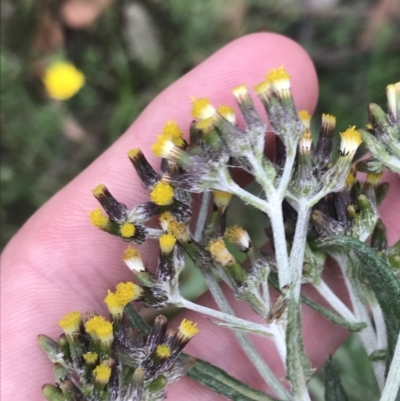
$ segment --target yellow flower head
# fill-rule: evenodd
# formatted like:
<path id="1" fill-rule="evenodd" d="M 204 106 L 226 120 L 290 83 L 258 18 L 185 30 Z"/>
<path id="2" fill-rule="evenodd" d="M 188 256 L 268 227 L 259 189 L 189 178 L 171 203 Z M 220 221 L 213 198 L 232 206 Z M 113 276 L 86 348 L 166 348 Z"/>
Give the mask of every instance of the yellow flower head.
<path id="1" fill-rule="evenodd" d="M 116 316 L 117 315 L 122 316 L 124 308 L 125 305 L 122 305 L 120 300 L 118 296 L 114 293 L 110 291 L 108 291 L 108 293 L 104 301 L 106 304 L 109 311 L 112 316 Z"/>
<path id="2" fill-rule="evenodd" d="M 169 159 L 174 160 L 178 159 L 181 152 L 180 148 L 176 146 L 173 139 L 164 135 L 157 135 L 157 141 L 151 147 L 151 149 L 156 156 Z"/>
<path id="3" fill-rule="evenodd" d="M 161 344 L 157 346 L 155 352 L 158 357 L 162 359 L 167 359 L 171 354 L 171 349 L 168 345 L 164 344 Z"/>
<path id="4" fill-rule="evenodd" d="M 74 311 L 76 312 L 71 312 L 66 314 L 59 322 L 60 327 L 62 328 L 66 335 L 67 334 L 73 334 L 73 333 L 78 331 L 81 321 L 81 312 L 79 311 Z"/>
<path id="5" fill-rule="evenodd" d="M 262 99 L 267 100 L 269 97 L 270 96 L 272 87 L 270 82 L 266 80 L 264 80 L 264 81 L 255 86 L 254 89 L 257 95 Z"/>
<path id="6" fill-rule="evenodd" d="M 362 142 L 362 139 L 359 131 L 357 131 L 355 126 L 352 126 L 342 133 L 340 133 L 341 140 L 340 145 L 340 155 L 347 157 L 352 157 L 355 153 L 357 149 Z"/>
<path id="7" fill-rule="evenodd" d="M 169 120 L 164 127 L 162 133 L 165 138 L 171 139 L 174 144 L 179 147 L 184 146 L 183 133 L 178 125 L 175 121 L 171 120 Z"/>
<path id="8" fill-rule="evenodd" d="M 183 319 L 183 320 L 180 325 L 178 335 L 178 339 L 180 339 L 184 341 L 187 341 L 191 339 L 194 335 L 198 333 L 199 329 L 197 327 L 197 323 L 193 323 L 193 322 L 186 319 Z"/>
<path id="9" fill-rule="evenodd" d="M 234 109 L 230 107 L 225 105 L 220 105 L 217 110 L 219 114 L 232 124 L 234 124 L 236 123 L 236 119 Z"/>
<path id="10" fill-rule="evenodd" d="M 97 333 L 98 328 L 104 324 L 104 322 L 107 322 L 105 318 L 104 317 L 99 315 L 96 315 L 86 321 L 85 325 L 85 331 L 89 334 L 95 339 L 97 339 L 98 338 Z"/>
<path id="11" fill-rule="evenodd" d="M 111 374 L 111 367 L 104 363 L 102 363 L 96 367 L 93 371 L 93 375 L 95 379 L 96 382 L 103 384 L 107 384 L 110 378 Z"/>
<path id="12" fill-rule="evenodd" d="M 161 251 L 164 253 L 169 253 L 173 250 L 176 243 L 176 238 L 171 234 L 164 234 L 160 236 L 159 240 Z"/>
<path id="13" fill-rule="evenodd" d="M 44 74 L 42 79 L 47 92 L 50 97 L 57 100 L 65 100 L 70 98 L 76 94 L 82 87 L 85 83 L 85 78 L 82 72 L 77 69 L 72 63 L 66 62 L 57 62 L 48 67 Z"/>
<path id="14" fill-rule="evenodd" d="M 122 256 L 122 258 L 125 263 L 131 271 L 137 272 L 141 272 L 146 270 L 145 266 L 144 266 L 140 251 L 137 249 L 130 246 L 128 246 L 125 250 Z"/>
<path id="15" fill-rule="evenodd" d="M 124 238 L 130 238 L 134 236 L 136 231 L 136 228 L 134 224 L 130 222 L 124 222 L 119 228 L 120 235 Z"/>
<path id="16" fill-rule="evenodd" d="M 226 247 L 223 239 L 221 238 L 216 238 L 218 239 L 211 240 L 207 248 L 208 250 L 216 261 L 220 263 L 222 266 L 226 266 L 230 265 L 235 262 L 235 260 L 234 256 L 230 253 Z"/>
<path id="17" fill-rule="evenodd" d="M 104 229 L 109 223 L 109 218 L 103 214 L 100 208 L 96 208 L 96 209 L 90 212 L 89 213 L 89 217 L 92 224 L 97 227 L 101 229 Z"/>
<path id="18" fill-rule="evenodd" d="M 221 212 L 224 213 L 231 200 L 233 195 L 231 193 L 223 191 L 215 190 L 213 191 L 214 203 Z"/>
<path id="19" fill-rule="evenodd" d="M 332 115 L 328 114 L 322 114 L 322 129 L 326 131 L 333 131 L 336 125 L 336 117 Z"/>
<path id="20" fill-rule="evenodd" d="M 167 230 L 169 234 L 171 234 L 178 240 L 185 243 L 191 241 L 191 237 L 187 226 L 184 222 L 178 222 L 174 220 L 172 220 L 168 223 Z"/>
<path id="21" fill-rule="evenodd" d="M 276 69 L 272 69 L 267 73 L 266 78 L 266 82 L 270 84 L 277 93 L 280 98 L 285 98 L 290 97 L 290 77 L 286 70 L 282 66 Z"/>
<path id="22" fill-rule="evenodd" d="M 302 133 L 302 135 L 300 139 L 298 144 L 299 150 L 301 155 L 306 155 L 310 154 L 312 141 L 312 136 L 311 132 L 309 128 L 305 128 Z"/>
<path id="23" fill-rule="evenodd" d="M 304 126 L 305 127 L 309 129 L 310 127 L 310 123 L 311 117 L 310 113 L 306 110 L 302 110 L 298 112 L 299 117 L 302 122 Z"/>
<path id="24" fill-rule="evenodd" d="M 247 250 L 249 249 L 251 245 L 251 241 L 248 232 L 241 227 L 237 225 L 236 225 L 226 229 L 225 233 L 225 237 L 232 243 L 236 244 Z"/>
<path id="25" fill-rule="evenodd" d="M 207 119 L 215 116 L 216 110 L 212 104 L 211 104 L 209 99 L 207 98 L 200 98 L 198 99 L 193 100 L 192 112 L 192 116 L 195 118 L 202 119 Z"/>
<path id="26" fill-rule="evenodd" d="M 169 205 L 173 202 L 174 195 L 174 191 L 171 185 L 160 181 L 154 187 L 150 194 L 150 197 L 151 201 L 160 206 Z"/>
<path id="27" fill-rule="evenodd" d="M 174 220 L 174 219 L 170 212 L 163 212 L 159 217 L 159 221 L 161 226 L 164 231 L 166 231 L 168 230 L 168 226 L 171 221 Z"/>
<path id="28" fill-rule="evenodd" d="M 232 89 L 232 92 L 235 97 L 239 103 L 245 100 L 249 97 L 248 89 L 247 89 L 246 85 L 242 84 Z"/>
<path id="29" fill-rule="evenodd" d="M 115 295 L 117 296 L 121 305 L 125 305 L 132 301 L 139 299 L 143 292 L 142 288 L 132 282 L 124 282 L 126 283 L 120 282 L 116 287 Z"/>
<path id="30" fill-rule="evenodd" d="M 95 352 L 88 352 L 84 354 L 83 353 L 83 357 L 86 363 L 89 364 L 95 364 L 98 358 L 98 354 Z"/>

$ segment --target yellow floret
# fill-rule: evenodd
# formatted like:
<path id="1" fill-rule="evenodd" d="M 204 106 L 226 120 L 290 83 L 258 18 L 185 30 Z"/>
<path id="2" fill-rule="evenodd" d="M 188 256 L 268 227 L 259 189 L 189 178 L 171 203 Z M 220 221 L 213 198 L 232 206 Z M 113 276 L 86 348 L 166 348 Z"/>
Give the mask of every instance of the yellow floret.
<path id="1" fill-rule="evenodd" d="M 141 254 L 139 250 L 130 246 L 128 246 L 124 251 L 122 257 L 123 260 L 133 258 L 141 258 Z"/>
<path id="2" fill-rule="evenodd" d="M 219 209 L 223 212 L 225 211 L 230 202 L 232 198 L 232 193 L 227 192 L 223 191 L 215 190 L 213 192 L 212 190 L 214 201 L 214 203 L 217 207 Z"/>
<path id="3" fill-rule="evenodd" d="M 141 153 L 142 153 L 140 148 L 133 148 L 135 149 L 131 149 L 128 153 L 128 157 L 134 159 Z"/>
<path id="4" fill-rule="evenodd" d="M 300 139 L 298 144 L 300 152 L 300 154 L 305 155 L 306 155 L 310 154 L 311 150 L 312 139 L 312 135 L 310 130 L 309 128 L 305 128 L 302 133 L 302 135 Z"/>
<path id="5" fill-rule="evenodd" d="M 185 242 L 189 242 L 191 238 L 190 237 L 188 230 L 188 228 L 186 224 L 182 222 L 178 222 L 174 220 L 171 220 L 168 224 L 167 231 L 180 241 Z"/>
<path id="6" fill-rule="evenodd" d="M 340 145 L 340 151 L 342 156 L 346 156 L 350 157 L 353 156 L 358 147 L 362 142 L 361 134 L 357 131 L 355 126 L 352 126 L 342 133 L 340 133 L 341 140 Z"/>
<path id="7" fill-rule="evenodd" d="M 213 130 L 214 130 L 214 125 L 215 121 L 214 117 L 210 117 L 210 118 L 199 120 L 196 124 L 196 128 L 200 130 L 204 133 L 208 133 Z"/>
<path id="8" fill-rule="evenodd" d="M 44 74 L 42 79 L 46 90 L 49 96 L 50 97 L 57 100 L 65 100 L 70 98 L 76 94 L 82 87 L 85 83 L 85 78 L 82 72 L 77 69 L 74 65 L 68 62 L 57 62 L 48 67 Z"/>
<path id="9" fill-rule="evenodd" d="M 165 138 L 167 138 L 171 139 L 174 144 L 179 147 L 183 146 L 185 142 L 184 143 L 183 137 L 183 133 L 178 125 L 175 121 L 171 120 L 166 122 L 166 124 L 163 129 L 162 133 Z"/>
<path id="10" fill-rule="evenodd" d="M 114 293 L 110 291 L 108 291 L 108 293 L 105 299 L 104 300 L 111 315 L 115 316 L 116 315 L 122 315 L 124 308 L 125 305 L 122 305 L 120 300 L 118 296 Z"/>
<path id="11" fill-rule="evenodd" d="M 100 184 L 91 192 L 96 196 L 103 195 L 107 188 L 106 187 L 104 184 Z"/>
<path id="12" fill-rule="evenodd" d="M 97 329 L 106 321 L 104 317 L 99 315 L 94 316 L 88 320 L 86 322 L 84 326 L 85 327 L 85 331 L 89 334 L 94 338 L 97 338 Z"/>
<path id="13" fill-rule="evenodd" d="M 162 344 L 157 346 L 155 352 L 158 357 L 163 359 L 167 359 L 171 354 L 171 350 L 169 346 L 165 344 Z"/>
<path id="14" fill-rule="evenodd" d="M 213 240 L 209 242 L 209 244 L 207 248 L 208 250 L 216 261 L 220 263 L 222 266 L 226 266 L 232 264 L 235 260 L 233 256 L 228 250 L 222 238 L 218 238 Z"/>
<path id="15" fill-rule="evenodd" d="M 278 67 L 280 68 L 269 70 L 266 75 L 266 81 L 274 85 L 282 81 L 290 81 L 290 77 L 289 75 L 283 66 Z"/>
<path id="16" fill-rule="evenodd" d="M 169 138 L 162 135 L 158 135 L 156 143 L 151 146 L 151 148 L 153 152 L 157 157 L 168 158 L 172 155 L 176 153 L 176 146 L 173 141 Z"/>
<path id="17" fill-rule="evenodd" d="M 135 225 L 133 223 L 129 222 L 124 222 L 119 228 L 120 235 L 124 238 L 131 238 L 135 235 L 136 229 Z"/>
<path id="18" fill-rule="evenodd" d="M 258 84 L 254 87 L 256 94 L 262 98 L 268 97 L 268 95 L 271 89 L 271 85 L 270 82 L 266 81 L 264 81 Z"/>
<path id="19" fill-rule="evenodd" d="M 68 313 L 63 318 L 59 320 L 59 324 L 60 326 L 66 334 L 71 334 L 78 331 L 81 321 L 81 312 L 79 311 L 76 311 Z"/>
<path id="20" fill-rule="evenodd" d="M 268 72 L 266 76 L 266 80 L 273 88 L 280 98 L 286 98 L 290 97 L 290 77 L 282 65 L 281 67 L 276 69 L 272 69 Z"/>
<path id="21" fill-rule="evenodd" d="M 214 116 L 216 112 L 215 108 L 211 105 L 210 100 L 207 98 L 198 98 L 200 99 L 196 99 L 193 101 L 192 110 L 192 115 L 194 118 L 203 119 L 207 119 Z"/>
<path id="22" fill-rule="evenodd" d="M 93 370 L 93 375 L 95 379 L 96 382 L 103 384 L 107 384 L 110 378 L 111 374 L 111 367 L 103 363 L 99 365 Z"/>
<path id="23" fill-rule="evenodd" d="M 180 325 L 179 329 L 178 338 L 183 338 L 181 339 L 187 340 L 191 339 L 194 335 L 198 333 L 197 323 L 195 323 L 184 318 Z"/>
<path id="24" fill-rule="evenodd" d="M 95 364 L 98 358 L 98 354 L 95 352 L 88 352 L 84 354 L 83 353 L 83 357 L 86 363 L 91 365 Z"/>
<path id="25" fill-rule="evenodd" d="M 112 323 L 106 320 L 100 322 L 97 327 L 96 330 L 96 334 L 102 343 L 109 344 L 113 341 L 113 328 Z"/>
<path id="26" fill-rule="evenodd" d="M 330 131 L 334 129 L 336 125 L 336 117 L 332 115 L 328 114 L 322 114 L 322 125 L 325 129 Z"/>
<path id="27" fill-rule="evenodd" d="M 154 187 L 150 194 L 150 197 L 151 201 L 160 206 L 169 205 L 173 202 L 174 196 L 174 191 L 171 185 L 160 181 Z"/>
<path id="28" fill-rule="evenodd" d="M 104 216 L 100 208 L 96 208 L 96 209 L 90 212 L 89 213 L 89 217 L 92 224 L 97 227 L 101 229 L 102 229 L 106 228 L 109 223 L 109 218 L 106 216 Z"/>
<path id="29" fill-rule="evenodd" d="M 135 272 L 139 272 L 147 270 L 143 264 L 143 262 L 140 251 L 130 246 L 128 246 L 125 250 L 122 256 L 123 261 L 125 262 L 129 269 Z"/>
<path id="30" fill-rule="evenodd" d="M 246 249 L 250 247 L 251 243 L 250 236 L 249 238 L 248 232 L 241 227 L 237 225 L 236 225 L 226 229 L 225 233 L 225 237 L 232 243 L 239 245 Z"/>
<path id="31" fill-rule="evenodd" d="M 236 122 L 235 112 L 233 108 L 225 105 L 222 105 L 217 108 L 218 113 L 231 123 L 233 124 L 237 123 Z"/>
<path id="32" fill-rule="evenodd" d="M 298 112 L 299 117 L 303 124 L 306 128 L 310 128 L 311 115 L 310 114 L 307 110 L 302 110 Z"/>
<path id="33" fill-rule="evenodd" d="M 115 293 L 119 300 L 120 304 L 125 306 L 127 304 L 132 301 L 136 300 L 140 298 L 143 292 L 142 288 L 132 282 L 124 282 L 126 283 L 121 282 L 116 286 L 116 290 Z"/>
<path id="34" fill-rule="evenodd" d="M 163 253 L 170 253 L 173 249 L 176 243 L 176 238 L 171 234 L 162 234 L 159 239 L 160 247 Z"/>
<path id="35" fill-rule="evenodd" d="M 171 221 L 174 220 L 173 216 L 168 212 L 164 212 L 159 216 L 159 220 L 163 230 L 166 231 L 168 230 L 168 226 Z"/>
<path id="36" fill-rule="evenodd" d="M 247 85 L 242 84 L 232 89 L 232 92 L 236 99 L 239 101 L 248 96 L 248 90 L 246 86 Z"/>

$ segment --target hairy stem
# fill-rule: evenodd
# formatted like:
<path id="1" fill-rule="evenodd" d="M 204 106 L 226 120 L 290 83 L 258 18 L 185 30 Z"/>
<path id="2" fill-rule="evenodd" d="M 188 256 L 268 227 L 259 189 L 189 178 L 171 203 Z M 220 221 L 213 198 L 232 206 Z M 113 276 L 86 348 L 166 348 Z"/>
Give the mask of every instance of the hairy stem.
<path id="1" fill-rule="evenodd" d="M 291 400 L 292 398 L 290 392 L 284 387 L 279 379 L 275 375 L 256 349 L 247 334 L 237 330 L 233 330 L 234 334 L 242 348 L 260 375 L 275 393 L 279 397 L 286 400 Z M 203 276 L 208 288 L 221 312 L 234 316 L 235 314 L 211 270 L 202 270 Z M 194 237 L 196 241 L 200 242 L 205 223 L 205 219 L 203 220 L 202 216 L 207 216 L 208 209 L 210 201 L 210 196 L 204 196 L 207 194 L 203 194 L 199 215 L 196 226 Z M 268 283 L 265 284 L 268 288 Z"/>
<path id="2" fill-rule="evenodd" d="M 279 184 L 277 192 L 279 193 L 282 199 L 283 199 L 285 193 L 291 178 L 292 174 L 293 166 L 296 158 L 296 154 L 297 144 L 291 143 L 293 144 L 287 144 L 286 147 L 286 154 L 287 152 L 286 160 L 284 168 Z"/>
<path id="3" fill-rule="evenodd" d="M 194 236 L 195 241 L 200 242 L 204 228 L 206 223 L 211 196 L 211 192 L 207 191 L 202 194 L 202 199 L 198 217 L 197 216 L 197 221 Z"/>
<path id="4" fill-rule="evenodd" d="M 393 357 L 384 388 L 381 396 L 380 401 L 396 401 L 399 392 L 400 384 L 400 336 L 399 334 Z"/>
<path id="5" fill-rule="evenodd" d="M 352 323 L 358 322 L 354 314 L 337 296 L 325 282 L 321 280 L 320 284 L 315 286 L 316 289 L 333 308 L 338 314 L 349 322 Z"/>
<path id="6" fill-rule="evenodd" d="M 298 215 L 296 225 L 295 233 L 293 243 L 290 255 L 290 281 L 296 281 L 296 288 L 295 295 L 297 301 L 300 297 L 300 293 L 302 270 L 304 261 L 304 257 L 305 249 L 307 238 L 307 232 L 310 214 L 310 210 L 304 198 L 298 205 Z"/>
<path id="7" fill-rule="evenodd" d="M 234 334 L 242 348 L 261 376 L 274 392 L 279 397 L 285 400 L 292 400 L 292 397 L 289 391 L 284 387 L 279 379 L 275 375 L 256 349 L 246 333 L 237 330 L 233 330 Z M 232 308 L 229 304 L 218 283 L 211 271 L 203 271 L 204 277 L 208 287 L 214 299 L 221 311 L 234 316 L 234 312 Z"/>
<path id="8" fill-rule="evenodd" d="M 272 229 L 274 242 L 275 254 L 278 272 L 279 283 L 280 289 L 290 284 L 290 269 L 287 248 L 285 231 L 283 218 L 282 207 L 282 201 L 276 196 L 274 196 L 269 199 L 271 206 L 271 210 L 268 214 L 270 221 Z"/>
<path id="9" fill-rule="evenodd" d="M 271 331 L 268 327 L 242 319 L 226 313 L 194 303 L 182 297 L 171 300 L 175 306 L 184 308 L 201 313 L 212 318 L 216 319 L 229 324 L 239 329 L 246 331 L 258 332 L 259 334 L 267 337 L 271 337 Z"/>

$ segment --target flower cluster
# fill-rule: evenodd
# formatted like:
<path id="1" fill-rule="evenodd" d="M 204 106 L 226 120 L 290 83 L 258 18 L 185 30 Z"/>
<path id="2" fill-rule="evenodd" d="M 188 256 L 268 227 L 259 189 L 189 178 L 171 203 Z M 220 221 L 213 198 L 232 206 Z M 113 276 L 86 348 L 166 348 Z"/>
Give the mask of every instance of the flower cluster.
<path id="1" fill-rule="evenodd" d="M 157 173 L 139 148 L 129 150 L 128 156 L 145 189 L 149 190 L 149 200 L 130 209 L 115 198 L 103 183 L 92 191 L 102 207 L 89 212 L 91 224 L 127 242 L 140 244 L 149 239 L 159 241 L 159 258 L 154 270 L 145 266 L 139 249 L 129 244 L 121 257 L 138 282 L 121 283 L 104 298 L 111 317 L 111 323 L 99 316 L 87 316 L 82 320 L 79 312 L 69 314 L 59 322 L 65 333 L 57 343 L 44 336 L 40 336 L 40 344 L 55 364 L 57 386 L 45 386 L 44 393 L 49 400 L 84 399 L 159 400 L 165 396 L 164 387 L 184 374 L 192 365 L 192 360 L 178 359 L 180 352 L 197 331 L 196 325 L 184 319 L 177 333 L 169 328 L 163 315 L 157 318 L 151 333 L 145 338 L 127 323 L 126 309 L 130 302 L 139 301 L 149 308 L 159 309 L 167 306 L 188 307 L 217 319 L 219 324 L 272 337 L 284 363 L 291 359 L 286 359 L 286 345 L 295 340 L 302 348 L 302 341 L 291 337 L 295 335 L 291 325 L 295 324 L 300 337 L 300 287 L 303 282 L 311 282 L 319 290 L 327 251 L 320 246 L 324 239 L 345 234 L 364 241 L 372 236 L 371 245 L 397 270 L 400 265 L 399 245 L 388 249 L 384 227 L 376 209 L 388 192 L 388 184 L 380 182 L 383 165 L 391 163 L 372 147 L 373 159 L 358 163 L 358 170 L 368 172 L 365 182 L 358 181 L 351 162 L 363 139 L 369 145 L 378 138 L 380 147 L 390 147 L 392 165 L 400 139 L 399 83 L 388 88 L 389 115 L 383 115 L 374 105 L 369 108 L 374 137 L 352 126 L 341 133 L 338 156 L 332 146 L 336 122 L 335 116 L 323 113 L 317 142 L 313 144 L 310 113 L 296 109 L 291 93 L 290 76 L 282 66 L 270 71 L 255 90 L 267 114 L 271 130 L 276 136 L 275 158 L 270 161 L 264 153 L 267 124 L 261 119 L 245 84 L 232 89 L 244 124 L 239 123 L 234 109 L 226 105 L 214 106 L 208 98 L 193 98 L 192 115 L 194 119 L 189 129 L 190 139 L 184 139 L 183 131 L 175 121 L 168 121 L 152 147 L 154 154 L 161 158 L 161 169 Z M 216 274 L 230 287 L 237 299 L 246 302 L 264 321 L 261 325 L 194 304 L 182 297 L 179 287 L 179 277 L 188 259 L 207 276 Z M 228 224 L 227 214 L 234 196 L 268 216 L 269 223 L 264 229 L 269 241 L 263 249 L 257 247 L 245 228 L 236 224 Z M 235 182 L 235 170 L 243 170 L 251 174 L 259 186 L 257 196 Z M 332 290 L 325 294 L 340 316 L 358 325 L 358 330 L 363 326 L 343 303 L 331 298 Z M 202 193 L 202 206 L 195 229 L 191 232 L 191 193 Z M 280 291 L 272 302 L 269 291 L 269 283 Z M 339 318 L 328 311 L 324 314 L 337 323 Z M 301 351 L 293 360 L 306 358 Z M 154 219 L 158 220 L 160 228 L 154 228 Z M 303 373 L 308 378 L 311 367 Z M 310 363 L 303 360 L 301 369 Z M 311 304 L 319 311 L 325 308 Z M 67 398 L 66 393 L 79 395 Z M 152 219 L 152 228 L 146 225 Z M 212 211 L 208 203 L 212 198 Z"/>
<path id="2" fill-rule="evenodd" d="M 133 283 L 120 283 L 114 293 L 109 292 L 105 300 L 110 312 L 111 322 L 98 314 L 87 314 L 82 318 L 80 311 L 68 313 L 58 322 L 64 333 L 55 341 L 44 335 L 39 335 L 39 344 L 53 363 L 56 381 L 56 385 L 46 384 L 42 390 L 45 397 L 50 401 L 115 400 L 113 399 L 132 401 L 164 399 L 166 394 L 165 386 L 179 379 L 194 365 L 195 359 L 181 355 L 182 349 L 198 331 L 196 324 L 184 319 L 177 330 L 168 327 L 167 319 L 161 315 L 157 317 L 151 330 L 147 335 L 130 323 L 128 314 L 124 312 L 124 306 L 141 294 Z"/>
<path id="3" fill-rule="evenodd" d="M 388 110 L 387 114 L 376 104 L 370 104 L 368 109 L 369 117 L 369 122 L 368 131 L 362 131 L 362 137 L 370 152 L 372 157 L 357 164 L 357 169 L 364 172 L 373 173 L 383 172 L 384 166 L 400 175 L 400 82 L 386 86 L 386 90 Z"/>

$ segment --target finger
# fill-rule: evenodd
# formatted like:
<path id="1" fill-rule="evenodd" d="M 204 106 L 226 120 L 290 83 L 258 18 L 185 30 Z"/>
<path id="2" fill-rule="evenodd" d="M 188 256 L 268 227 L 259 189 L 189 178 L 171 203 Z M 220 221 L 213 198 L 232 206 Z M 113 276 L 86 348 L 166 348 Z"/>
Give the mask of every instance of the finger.
<path id="1" fill-rule="evenodd" d="M 56 195 L 30 219 L 10 243 L 2 255 L 3 319 L 8 324 L 3 326 L 3 384 L 2 392 L 12 389 L 15 399 L 40 399 L 39 391 L 40 385 L 51 377 L 49 366 L 37 348 L 35 341 L 36 334 L 42 332 L 55 336 L 59 331 L 54 323 L 65 311 L 77 309 L 98 309 L 108 288 L 113 288 L 116 282 L 133 278 L 118 259 L 124 246 L 118 239 L 112 238 L 89 225 L 86 213 L 97 205 L 90 192 L 99 183 L 104 182 L 121 202 L 131 205 L 147 200 L 148 194 L 142 188 L 125 155 L 130 148 L 141 146 L 149 160 L 155 161 L 148 149 L 154 138 L 168 119 L 175 119 L 185 129 L 191 121 L 189 96 L 208 96 L 216 104 L 233 104 L 230 88 L 242 83 L 252 86 L 262 79 L 266 70 L 284 64 L 292 77 L 294 98 L 299 108 L 313 111 L 317 96 L 317 80 L 311 61 L 303 50 L 291 40 L 273 34 L 255 34 L 238 40 L 230 44 L 171 86 L 153 101 L 132 126 L 116 143 L 71 183 Z M 23 366 L 32 360 L 36 363 L 43 363 L 44 368 L 35 369 L 34 374 L 28 375 L 21 369 L 4 369 L 4 366 Z"/>
<path id="2" fill-rule="evenodd" d="M 101 274 L 106 278 L 114 278 L 116 273 L 126 277 L 125 269 L 120 262 L 115 270 L 108 267 L 115 266 L 124 245 L 119 239 L 111 237 L 88 224 L 87 212 L 98 205 L 90 191 L 99 183 L 105 183 L 120 201 L 130 206 L 148 200 L 148 192 L 144 191 L 131 166 L 126 153 L 130 148 L 141 146 L 149 160 L 156 161 L 149 151 L 150 144 L 154 142 L 155 135 L 160 131 L 166 120 L 176 119 L 182 127 L 188 127 L 191 120 L 189 95 L 199 96 L 208 95 L 215 104 L 234 102 L 229 90 L 234 86 L 243 82 L 251 86 L 258 82 L 266 70 L 274 66 L 284 64 L 292 76 L 294 96 L 299 108 L 306 108 L 312 110 L 315 105 L 317 93 L 316 77 L 310 60 L 303 50 L 293 42 L 280 36 L 271 34 L 259 34 L 246 37 L 230 44 L 170 87 L 152 102 L 127 132 L 105 153 L 34 215 L 10 243 L 3 255 L 15 265 L 22 263 L 33 264 L 35 269 L 48 275 L 63 272 L 68 272 L 71 266 L 84 266 L 83 275 L 94 273 Z"/>

